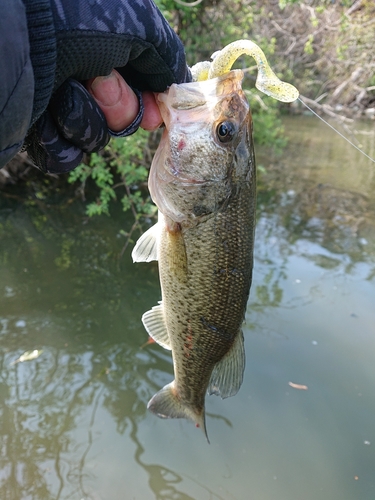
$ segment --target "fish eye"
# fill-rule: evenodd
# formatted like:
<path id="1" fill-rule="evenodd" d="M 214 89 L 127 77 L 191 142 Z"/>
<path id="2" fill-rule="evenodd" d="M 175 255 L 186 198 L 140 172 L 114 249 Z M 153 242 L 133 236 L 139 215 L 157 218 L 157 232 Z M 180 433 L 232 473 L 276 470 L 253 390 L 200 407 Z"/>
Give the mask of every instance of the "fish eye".
<path id="1" fill-rule="evenodd" d="M 236 130 L 235 126 L 232 122 L 228 121 L 224 121 L 217 126 L 217 135 L 219 140 L 224 143 L 228 142 L 232 140 L 235 134 Z"/>

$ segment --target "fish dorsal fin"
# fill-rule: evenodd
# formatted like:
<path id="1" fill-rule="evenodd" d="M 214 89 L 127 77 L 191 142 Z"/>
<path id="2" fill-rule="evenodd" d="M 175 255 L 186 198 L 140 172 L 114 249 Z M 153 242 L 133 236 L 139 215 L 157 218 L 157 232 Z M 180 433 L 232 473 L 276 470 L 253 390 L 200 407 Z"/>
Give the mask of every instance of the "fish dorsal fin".
<path id="1" fill-rule="evenodd" d="M 161 346 L 166 349 L 171 350 L 170 340 L 165 321 L 163 307 L 162 303 L 158 304 L 160 305 L 155 306 L 150 310 L 143 314 L 142 319 L 143 324 L 146 330 L 151 337 Z"/>
<path id="2" fill-rule="evenodd" d="M 229 351 L 215 366 L 213 370 L 207 392 L 210 394 L 220 395 L 222 399 L 235 395 L 238 391 L 242 383 L 245 365 L 245 359 L 244 340 L 242 331 L 240 331 L 232 347 Z"/>
<path id="3" fill-rule="evenodd" d="M 158 260 L 157 242 L 160 228 L 159 222 L 158 222 L 146 231 L 138 240 L 132 252 L 132 256 L 133 262 L 149 262 L 154 260 Z"/>

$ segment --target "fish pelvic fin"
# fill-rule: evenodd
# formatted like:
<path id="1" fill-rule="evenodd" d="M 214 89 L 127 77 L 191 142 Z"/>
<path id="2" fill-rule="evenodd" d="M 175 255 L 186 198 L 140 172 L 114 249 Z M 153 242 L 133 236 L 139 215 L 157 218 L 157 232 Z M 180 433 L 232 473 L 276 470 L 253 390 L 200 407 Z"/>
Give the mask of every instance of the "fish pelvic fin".
<path id="1" fill-rule="evenodd" d="M 208 443 L 210 443 L 207 433 L 205 419 L 205 412 L 204 408 L 199 411 L 184 403 L 181 400 L 178 396 L 175 384 L 175 380 L 169 384 L 165 386 L 152 397 L 147 406 L 150 411 L 161 418 L 185 418 L 194 422 L 197 427 L 201 428 L 206 438 Z"/>
<path id="2" fill-rule="evenodd" d="M 238 392 L 242 384 L 245 365 L 245 354 L 243 332 L 240 331 L 232 347 L 227 353 L 214 367 L 208 387 L 207 392 L 210 394 L 220 395 L 222 399 L 233 396 Z"/>
<path id="3" fill-rule="evenodd" d="M 163 307 L 162 302 L 155 306 L 150 310 L 144 313 L 142 317 L 142 321 L 145 328 L 149 335 L 153 340 L 166 349 L 171 350 L 171 346 L 170 339 L 165 321 Z"/>

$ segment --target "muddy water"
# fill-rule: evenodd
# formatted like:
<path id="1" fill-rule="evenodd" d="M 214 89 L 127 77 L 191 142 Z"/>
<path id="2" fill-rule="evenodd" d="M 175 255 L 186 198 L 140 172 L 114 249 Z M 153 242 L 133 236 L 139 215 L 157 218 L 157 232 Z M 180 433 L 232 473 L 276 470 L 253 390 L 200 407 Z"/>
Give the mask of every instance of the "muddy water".
<path id="1" fill-rule="evenodd" d="M 207 398 L 207 424 L 211 446 L 189 422 L 160 420 L 146 411 L 147 401 L 157 390 L 172 379 L 171 356 L 156 345 L 142 347 L 147 338 L 140 321 L 141 315 L 160 299 L 156 264 L 133 265 L 128 251 L 118 260 L 124 241 L 119 231 L 132 223 L 122 216 L 87 221 L 79 204 L 69 204 L 62 210 L 58 205 L 24 204 L 15 197 L 0 197 L 0 498 L 6 500 L 47 499 L 92 500 L 149 499 L 302 500 L 374 500 L 375 490 L 375 167 L 313 117 L 287 119 L 284 126 L 291 141 L 281 157 L 272 159 L 258 149 L 258 163 L 266 170 L 260 175 L 255 275 L 244 328 L 247 361 L 244 384 L 237 396 L 223 401 L 214 396 Z M 355 139 L 374 157 L 375 141 L 373 124 L 358 124 Z M 21 354 L 34 349 L 43 350 L 37 359 L 15 363 Z"/>

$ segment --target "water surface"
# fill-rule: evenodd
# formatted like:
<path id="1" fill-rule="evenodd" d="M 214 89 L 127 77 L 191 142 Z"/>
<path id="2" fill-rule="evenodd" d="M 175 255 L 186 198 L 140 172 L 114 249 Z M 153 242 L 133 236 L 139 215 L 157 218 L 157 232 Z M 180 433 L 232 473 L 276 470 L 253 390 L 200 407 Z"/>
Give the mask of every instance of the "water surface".
<path id="1" fill-rule="evenodd" d="M 139 317 L 161 298 L 156 264 L 131 264 L 130 250 L 118 259 L 124 240 L 119 231 L 132 223 L 121 214 L 111 219 L 87 220 L 79 203 L 35 205 L 2 195 L 0 205 L 0 492 L 1 500 L 108 500 L 133 499 L 318 500 L 373 500 L 375 496 L 375 214 L 375 170 L 373 165 L 314 118 L 288 118 L 284 124 L 291 141 L 281 157 L 275 159 L 258 150 L 258 163 L 267 170 L 260 177 L 255 257 L 255 274 L 244 327 L 247 362 L 243 387 L 235 397 L 223 400 L 214 396 L 206 397 L 209 446 L 200 431 L 187 421 L 164 421 L 147 412 L 146 404 L 154 393 L 173 378 L 170 354 L 156 345 L 143 346 L 147 338 Z M 357 138 L 374 157 L 374 126 L 359 124 Z M 42 348 L 39 358 L 22 363 L 14 363 L 23 352 Z M 306 386 L 307 390 L 291 387 L 289 383 Z"/>

